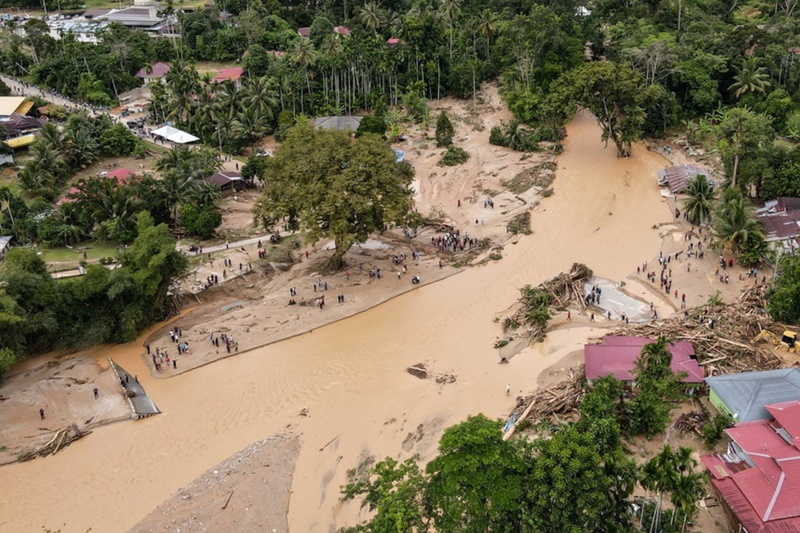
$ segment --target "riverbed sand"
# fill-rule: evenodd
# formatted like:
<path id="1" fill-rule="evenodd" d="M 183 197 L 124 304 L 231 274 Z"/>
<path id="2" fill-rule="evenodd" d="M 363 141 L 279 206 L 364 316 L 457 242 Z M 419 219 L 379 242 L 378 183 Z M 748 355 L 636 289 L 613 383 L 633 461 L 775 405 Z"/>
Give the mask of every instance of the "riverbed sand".
<path id="1" fill-rule="evenodd" d="M 340 503 L 340 487 L 346 480 L 346 472 L 368 458 L 406 457 L 417 452 L 424 461 L 433 457 L 442 429 L 480 411 L 491 417 L 504 417 L 515 401 L 505 394 L 506 383 L 511 383 L 513 396 L 535 389 L 540 373 L 580 348 L 588 337 L 600 334 L 603 324 L 588 324 L 550 334 L 546 341 L 522 350 L 508 365 L 499 365 L 493 344 L 500 328 L 491 318 L 515 301 L 519 286 L 538 283 L 578 261 L 589 265 L 597 275 L 614 280 L 624 280 L 643 260 L 656 258 L 663 242 L 660 228 L 672 221 L 671 207 L 658 193 L 653 175 L 666 161 L 637 144 L 630 159 L 618 160 L 613 146 L 604 148 L 595 119 L 583 111 L 568 125 L 564 152 L 559 158 L 553 197 L 543 200 L 533 211 L 533 234 L 505 244 L 502 261 L 491 262 L 397 297 L 370 310 L 294 338 L 228 358 L 167 380 L 151 379 L 140 350 L 147 333 L 135 345 L 108 347 L 87 355 L 110 356 L 139 377 L 165 414 L 128 424 L 103 427 L 51 458 L 4 467 L 0 472 L 6 490 L 0 497 L 5 512 L 0 520 L 0 531 L 28 531 L 48 527 L 71 531 L 125 531 L 172 494 L 213 465 L 255 441 L 287 429 L 299 435 L 302 445 L 293 480 L 288 522 L 290 531 L 329 531 L 364 519 L 359 503 Z M 449 385 L 418 379 L 405 372 L 406 367 L 421 362 L 434 372 L 453 374 L 457 380 Z M 455 201 L 441 202 L 450 211 Z"/>

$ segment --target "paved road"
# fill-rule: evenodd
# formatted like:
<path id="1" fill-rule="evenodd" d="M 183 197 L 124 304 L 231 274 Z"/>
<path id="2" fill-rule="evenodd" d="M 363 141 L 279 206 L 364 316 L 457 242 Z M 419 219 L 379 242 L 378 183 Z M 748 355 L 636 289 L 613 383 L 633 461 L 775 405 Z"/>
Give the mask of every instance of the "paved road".
<path id="1" fill-rule="evenodd" d="M 81 108 L 94 113 L 107 113 L 104 109 L 94 108 L 85 104 L 60 96 L 51 93 L 31 84 L 23 85 L 23 82 L 5 75 L 0 75 L 0 79 L 11 88 L 12 93 L 22 96 L 38 96 L 49 102 L 69 108 Z"/>

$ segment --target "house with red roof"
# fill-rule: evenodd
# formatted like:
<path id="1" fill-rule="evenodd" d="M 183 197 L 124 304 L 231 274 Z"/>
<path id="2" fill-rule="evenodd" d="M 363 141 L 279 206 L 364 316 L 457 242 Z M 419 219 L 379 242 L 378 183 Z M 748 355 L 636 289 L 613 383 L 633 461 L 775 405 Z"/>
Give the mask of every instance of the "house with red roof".
<path id="1" fill-rule="evenodd" d="M 244 74 L 244 67 L 238 66 L 221 70 L 212 80 L 213 83 L 221 83 L 228 80 L 233 81 L 236 87 L 239 88 L 241 87 L 241 80 Z"/>
<path id="2" fill-rule="evenodd" d="M 171 64 L 167 62 L 158 62 L 148 67 L 142 68 L 136 73 L 136 77 L 142 79 L 144 86 L 154 81 L 163 81 L 166 75 L 171 70 Z"/>
<path id="3" fill-rule="evenodd" d="M 350 36 L 351 32 L 351 31 L 348 27 L 344 26 L 335 26 L 333 32 L 338 35 L 349 36 Z"/>
<path id="4" fill-rule="evenodd" d="M 107 178 L 115 180 L 118 184 L 122 185 L 126 184 L 131 177 L 136 173 L 128 169 L 124 168 L 117 168 L 107 174 Z"/>
<path id="5" fill-rule="evenodd" d="M 725 453 L 702 456 L 701 460 L 708 470 L 713 485 L 739 522 L 743 531 L 750 533 L 787 533 L 800 531 L 800 399 L 765 406 L 771 418 L 741 423 L 725 431 L 731 440 Z"/>
<path id="6" fill-rule="evenodd" d="M 633 382 L 635 365 L 645 345 L 657 342 L 647 337 L 621 336 L 606 335 L 602 340 L 601 344 L 584 345 L 585 373 L 587 381 L 591 382 L 604 376 L 611 375 L 624 382 Z M 705 376 L 704 370 L 697 361 L 693 345 L 686 340 L 668 344 L 668 349 L 672 356 L 671 368 L 675 374 L 686 373 L 682 381 L 686 383 L 702 383 Z"/>
<path id="7" fill-rule="evenodd" d="M 406 43 L 400 38 L 396 38 L 392 37 L 394 38 L 388 38 L 386 42 L 387 45 L 392 46 L 402 46 Z"/>

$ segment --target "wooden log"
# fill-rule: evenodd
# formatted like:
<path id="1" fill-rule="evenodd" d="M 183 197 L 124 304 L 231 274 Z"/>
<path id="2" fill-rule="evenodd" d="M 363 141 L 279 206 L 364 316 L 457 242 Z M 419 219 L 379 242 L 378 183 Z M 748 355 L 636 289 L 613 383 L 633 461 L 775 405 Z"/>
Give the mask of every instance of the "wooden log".
<path id="1" fill-rule="evenodd" d="M 222 505 L 222 510 L 225 510 L 227 507 L 233 495 L 234 491 L 233 489 L 232 489 L 229 494 L 223 506 Z"/>
<path id="2" fill-rule="evenodd" d="M 507 432 L 502 437 L 504 441 L 508 441 L 512 437 L 515 432 L 516 428 L 520 421 L 525 419 L 528 415 L 536 403 L 534 399 L 522 414 Z"/>
<path id="3" fill-rule="evenodd" d="M 729 357 L 726 355 L 724 356 L 718 357 L 702 362 L 697 363 L 701 366 L 704 366 L 709 364 L 727 359 Z"/>

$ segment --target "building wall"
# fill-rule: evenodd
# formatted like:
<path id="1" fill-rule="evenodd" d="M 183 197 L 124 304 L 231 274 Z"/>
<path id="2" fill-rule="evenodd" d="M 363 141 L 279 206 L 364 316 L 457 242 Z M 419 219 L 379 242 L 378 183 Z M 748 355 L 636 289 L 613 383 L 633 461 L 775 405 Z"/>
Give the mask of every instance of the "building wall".
<path id="1" fill-rule="evenodd" d="M 728 407 L 721 399 L 715 391 L 712 389 L 710 390 L 709 399 L 710 403 L 721 413 L 725 413 L 734 418 L 734 420 L 738 422 L 738 420 L 732 415 L 734 415 Z"/>

